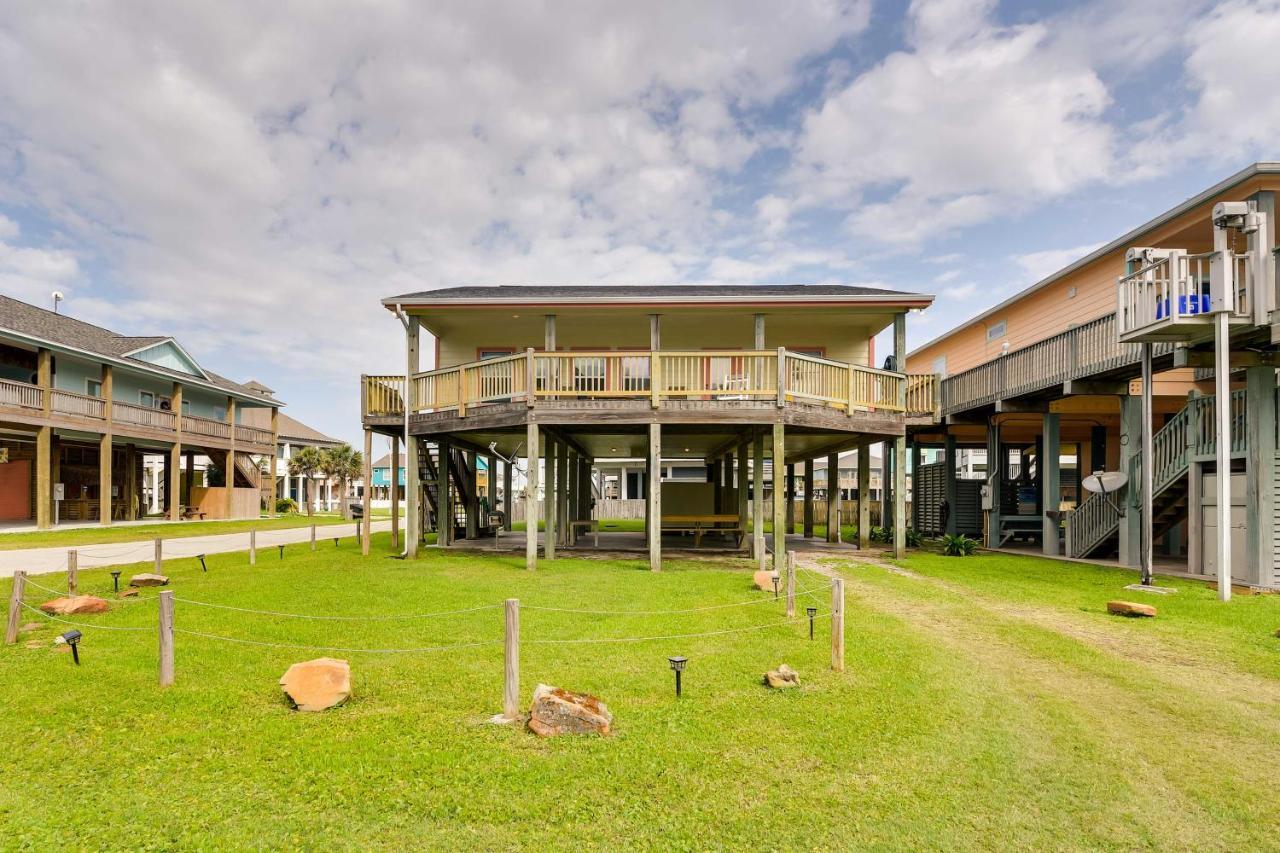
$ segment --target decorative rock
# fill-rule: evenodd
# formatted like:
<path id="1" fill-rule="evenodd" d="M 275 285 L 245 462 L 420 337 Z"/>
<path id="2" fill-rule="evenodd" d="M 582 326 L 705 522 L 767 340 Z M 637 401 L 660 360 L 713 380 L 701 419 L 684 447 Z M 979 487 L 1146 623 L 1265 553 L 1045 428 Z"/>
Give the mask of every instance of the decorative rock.
<path id="1" fill-rule="evenodd" d="M 139 595 L 140 591 L 137 587 L 132 587 L 121 591 L 118 594 L 118 598 L 124 598 L 135 597 Z"/>
<path id="2" fill-rule="evenodd" d="M 762 590 L 770 592 L 774 592 L 774 578 L 779 576 L 772 571 L 764 570 L 760 570 L 753 573 L 753 581 L 756 588 Z"/>
<path id="3" fill-rule="evenodd" d="M 299 711 L 314 712 L 334 707 L 346 701 L 350 695 L 350 669 L 347 660 L 319 658 L 314 660 L 293 664 L 279 681 L 284 692 Z"/>
<path id="4" fill-rule="evenodd" d="M 1117 615 L 1136 617 L 1154 617 L 1158 614 L 1155 607 L 1151 605 L 1140 603 L 1121 601 L 1110 601 L 1107 605 L 1108 612 Z"/>
<path id="5" fill-rule="evenodd" d="M 778 689 L 793 688 L 801 686 L 798 675 L 794 670 L 784 663 L 777 668 L 766 673 L 764 677 L 764 683 L 771 688 Z"/>
<path id="6" fill-rule="evenodd" d="M 529 729 L 539 736 L 546 737 L 564 734 L 610 734 L 612 715 L 598 697 L 573 692 L 539 683 L 534 692 L 530 718 L 528 724 Z"/>
<path id="7" fill-rule="evenodd" d="M 130 585 L 136 587 L 160 586 L 169 584 L 169 577 L 153 573 L 142 573 L 133 576 L 130 581 Z"/>
<path id="8" fill-rule="evenodd" d="M 44 603 L 39 606 L 43 612 L 53 615 L 73 615 L 99 613 L 109 611 L 109 604 L 105 599 L 87 595 L 60 597 Z"/>

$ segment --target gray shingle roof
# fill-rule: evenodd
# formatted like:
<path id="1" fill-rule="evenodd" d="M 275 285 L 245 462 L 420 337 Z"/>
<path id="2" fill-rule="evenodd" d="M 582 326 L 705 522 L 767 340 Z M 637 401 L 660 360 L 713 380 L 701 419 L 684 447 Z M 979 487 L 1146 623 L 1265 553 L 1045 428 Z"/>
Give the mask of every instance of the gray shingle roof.
<path id="1" fill-rule="evenodd" d="M 928 295 L 861 286 L 830 284 L 764 284 L 758 285 L 509 285 L 452 287 L 406 294 L 383 300 L 384 304 L 409 303 L 420 301 L 436 302 L 478 300 L 564 300 L 612 298 L 651 301 L 704 298 L 785 300 L 824 297 L 855 300 L 878 299 L 932 300 Z"/>
<path id="2" fill-rule="evenodd" d="M 63 314 L 59 314 L 0 294 L 0 328 L 70 348 L 134 363 L 148 370 L 167 375 L 177 379 L 191 381 L 192 375 L 127 356 L 132 352 L 169 340 L 167 336 L 126 336 Z M 261 393 L 204 369 L 210 383 L 225 390 L 261 398 Z"/>
<path id="3" fill-rule="evenodd" d="M 282 412 L 278 416 L 279 439 L 296 444 L 327 447 L 342 445 L 343 441 L 330 437 Z M 270 430 L 271 426 L 270 410 L 263 408 L 243 408 L 241 412 L 241 422 L 245 425 Z"/>

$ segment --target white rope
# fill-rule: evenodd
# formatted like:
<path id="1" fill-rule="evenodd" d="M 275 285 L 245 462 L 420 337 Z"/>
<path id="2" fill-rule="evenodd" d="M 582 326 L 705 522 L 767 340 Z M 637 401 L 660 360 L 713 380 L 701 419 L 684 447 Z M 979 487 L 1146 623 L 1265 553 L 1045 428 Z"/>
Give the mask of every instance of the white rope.
<path id="1" fill-rule="evenodd" d="M 427 647 L 388 649 L 354 648 L 289 644 L 260 641 L 238 638 L 174 628 L 174 633 L 225 642 L 262 647 L 295 650 L 349 653 L 397 654 L 436 652 L 485 646 L 501 645 L 503 641 L 486 641 Z"/>
<path id="2" fill-rule="evenodd" d="M 678 639 L 688 639 L 717 636 L 765 629 L 795 624 L 799 619 L 792 618 L 783 621 L 752 626 L 707 632 L 639 637 L 570 639 L 564 640 L 521 640 L 522 643 L 541 645 L 580 645 L 641 642 Z M 831 614 L 816 614 L 815 619 Z"/>
<path id="3" fill-rule="evenodd" d="M 23 601 L 22 606 L 39 614 L 49 620 L 74 626 L 79 628 L 86 627 L 98 629 L 121 631 L 152 631 L 156 629 L 146 627 L 118 626 L 105 625 L 95 623 L 77 622 L 60 618 L 47 613 Z"/>
<path id="4" fill-rule="evenodd" d="M 30 586 L 45 593 L 60 596 L 71 596 L 69 591 L 54 589 L 44 586 L 34 581 L 29 576 L 25 582 L 27 586 Z M 111 600 L 113 605 L 129 605 L 133 604 L 151 602 L 156 599 L 150 598 L 145 598 L 141 596 L 133 596 L 126 598 L 119 598 Z"/>
<path id="5" fill-rule="evenodd" d="M 277 617 L 327 621 L 346 621 L 350 622 L 410 620 L 465 614 L 504 607 L 498 604 L 485 605 L 464 609 L 416 614 L 361 616 L 348 616 L 303 614 L 254 609 L 198 601 L 179 598 L 175 598 L 175 602 L 179 603 L 238 612 Z"/>
<path id="6" fill-rule="evenodd" d="M 154 544 L 150 542 L 146 542 L 118 552 L 102 553 L 88 553 L 74 549 L 68 550 L 77 550 L 78 558 L 82 560 L 106 560 L 115 559 L 139 553 L 143 553 L 154 550 Z"/>
<path id="7" fill-rule="evenodd" d="M 781 601 L 781 598 L 757 597 L 750 600 L 692 608 L 669 610 L 598 610 L 546 607 L 521 603 L 521 610 L 593 615 L 617 615 L 621 616 L 644 615 L 675 615 L 716 610 L 728 608 L 750 606 L 764 603 Z M 814 590 L 797 591 L 796 596 L 812 594 Z"/>

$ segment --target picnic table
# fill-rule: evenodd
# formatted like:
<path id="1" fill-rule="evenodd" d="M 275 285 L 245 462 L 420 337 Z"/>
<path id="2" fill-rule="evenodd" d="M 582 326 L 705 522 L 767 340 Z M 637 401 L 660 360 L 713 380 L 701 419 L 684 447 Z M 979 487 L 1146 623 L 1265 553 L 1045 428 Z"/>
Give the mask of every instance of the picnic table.
<path id="1" fill-rule="evenodd" d="M 737 547 L 741 546 L 745 531 L 737 514 L 713 514 L 695 514 L 663 515 L 662 520 L 662 530 L 694 534 L 694 548 L 699 547 L 703 535 L 709 531 L 736 535 Z"/>

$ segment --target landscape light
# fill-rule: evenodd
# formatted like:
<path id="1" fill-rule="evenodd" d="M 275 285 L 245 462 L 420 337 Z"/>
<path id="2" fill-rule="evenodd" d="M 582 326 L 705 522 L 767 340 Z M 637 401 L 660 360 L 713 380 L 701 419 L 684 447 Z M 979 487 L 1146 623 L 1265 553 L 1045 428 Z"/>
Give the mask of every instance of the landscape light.
<path id="1" fill-rule="evenodd" d="M 197 557 L 200 563 L 202 568 L 202 572 L 207 572 L 207 568 L 204 554 L 198 554 Z"/>
<path id="2" fill-rule="evenodd" d="M 805 609 L 809 618 L 809 637 L 811 641 L 814 639 L 814 620 L 818 610 L 817 607 L 810 606 Z"/>
<path id="3" fill-rule="evenodd" d="M 339 547 L 339 537 L 334 537 L 333 540 L 335 547 Z"/>
<path id="4" fill-rule="evenodd" d="M 674 656 L 669 658 L 671 670 L 675 673 L 675 692 L 678 699 L 681 695 L 681 674 L 684 669 L 687 662 L 687 658 L 682 656 Z"/>
<path id="5" fill-rule="evenodd" d="M 283 544 L 278 544 L 279 554 L 279 559 L 282 560 L 283 558 L 283 553 L 285 545 Z"/>
<path id="6" fill-rule="evenodd" d="M 779 596 L 780 576 L 775 573 L 772 577 L 772 581 L 774 589 L 775 595 L 776 600 Z"/>
<path id="7" fill-rule="evenodd" d="M 72 652 L 74 661 L 77 666 L 80 664 L 78 653 L 78 643 L 82 636 L 82 632 L 76 628 L 61 635 L 55 639 L 55 643 L 70 645 Z"/>
<path id="8" fill-rule="evenodd" d="M 115 570 L 110 572 L 113 579 L 113 592 L 119 592 L 119 587 L 118 583 L 121 572 L 120 570 Z"/>

